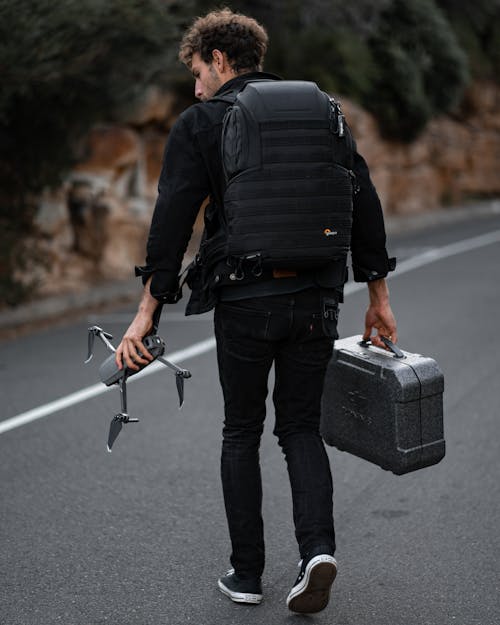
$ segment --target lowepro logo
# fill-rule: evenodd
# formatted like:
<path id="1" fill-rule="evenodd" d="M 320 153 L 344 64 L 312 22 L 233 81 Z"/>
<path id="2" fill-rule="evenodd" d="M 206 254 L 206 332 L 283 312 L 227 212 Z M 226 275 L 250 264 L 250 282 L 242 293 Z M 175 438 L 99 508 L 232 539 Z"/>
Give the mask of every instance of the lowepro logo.
<path id="1" fill-rule="evenodd" d="M 339 233 L 336 231 L 332 231 L 331 229 L 327 228 L 324 231 L 325 236 L 327 236 L 328 237 L 337 235 Z"/>

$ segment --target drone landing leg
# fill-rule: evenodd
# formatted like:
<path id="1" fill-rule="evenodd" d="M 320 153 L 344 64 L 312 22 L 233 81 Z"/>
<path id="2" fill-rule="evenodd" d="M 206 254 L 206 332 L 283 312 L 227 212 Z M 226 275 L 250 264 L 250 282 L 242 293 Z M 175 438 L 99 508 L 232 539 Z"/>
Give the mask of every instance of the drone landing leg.
<path id="1" fill-rule="evenodd" d="M 127 393 L 126 384 L 127 378 L 125 374 L 118 382 L 120 390 L 121 404 L 121 412 L 113 417 L 110 426 L 108 437 L 107 448 L 108 452 L 112 452 L 112 447 L 122 428 L 122 424 L 138 422 L 140 419 L 129 417 L 127 410 Z"/>

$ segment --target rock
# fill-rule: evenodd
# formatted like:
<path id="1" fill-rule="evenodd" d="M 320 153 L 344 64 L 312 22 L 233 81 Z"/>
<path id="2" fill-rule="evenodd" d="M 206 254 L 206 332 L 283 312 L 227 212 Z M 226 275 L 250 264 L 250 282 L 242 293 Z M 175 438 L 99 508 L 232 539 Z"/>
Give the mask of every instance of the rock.
<path id="1" fill-rule="evenodd" d="M 145 168 L 145 181 L 144 194 L 154 202 L 157 195 L 158 182 L 161 170 L 163 157 L 167 136 L 166 132 L 161 132 L 149 130 L 142 135 L 143 145 L 143 153 Z"/>
<path id="2" fill-rule="evenodd" d="M 67 188 L 63 187 L 53 192 L 47 190 L 43 192 L 39 200 L 38 207 L 34 223 L 36 230 L 42 237 L 46 237 L 52 240 L 57 239 L 64 239 L 69 240 L 71 237 L 66 201 Z"/>
<path id="3" fill-rule="evenodd" d="M 148 227 L 142 222 L 136 222 L 129 220 L 116 217 L 110 220 L 109 227 L 109 242 L 103 250 L 103 254 L 100 265 L 100 274 L 102 278 L 113 280 L 132 277 L 134 274 L 134 266 L 137 264 L 143 264 L 148 230 Z"/>
<path id="4" fill-rule="evenodd" d="M 89 184 L 81 183 L 72 186 L 68 194 L 67 204 L 74 235 L 73 250 L 82 256 L 91 259 L 97 267 L 102 257 L 110 235 L 107 223 L 111 210 L 103 192 L 95 194 Z"/>
<path id="5" fill-rule="evenodd" d="M 499 108 L 500 91 L 497 85 L 494 83 L 480 81 L 471 84 L 465 93 L 461 107 L 462 111 L 466 117 L 471 117 L 477 115 L 483 116 L 489 113 L 498 114 Z"/>
<path id="6" fill-rule="evenodd" d="M 136 165 L 139 158 L 139 138 L 136 132 L 129 128 L 113 126 L 98 126 L 90 132 L 87 141 L 87 156 L 74 168 L 78 172 L 118 172 L 125 167 Z"/>
<path id="7" fill-rule="evenodd" d="M 162 90 L 159 86 L 152 85 L 145 90 L 142 96 L 125 109 L 120 112 L 120 115 L 126 122 L 135 126 L 144 126 L 153 123 L 159 123 L 163 126 L 170 126 L 175 113 L 177 98 L 175 94 L 169 91 Z"/>

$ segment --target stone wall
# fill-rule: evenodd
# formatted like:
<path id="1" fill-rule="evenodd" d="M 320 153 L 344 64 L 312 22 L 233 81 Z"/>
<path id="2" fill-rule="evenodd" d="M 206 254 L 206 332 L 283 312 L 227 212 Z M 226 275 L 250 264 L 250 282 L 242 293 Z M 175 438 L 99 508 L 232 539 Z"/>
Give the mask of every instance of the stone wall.
<path id="1" fill-rule="evenodd" d="M 342 106 L 357 138 L 358 148 L 368 163 L 386 214 L 410 214 L 458 204 L 468 198 L 500 195 L 500 87 L 489 84 L 476 84 L 467 93 L 460 112 L 453 117 L 443 116 L 433 120 L 419 139 L 410 144 L 404 144 L 382 140 L 375 119 L 357 106 L 346 100 Z"/>
<path id="2" fill-rule="evenodd" d="M 77 292 L 97 283 L 133 277 L 133 265 L 143 263 L 148 229 L 156 197 L 158 180 L 166 137 L 177 116 L 179 104 L 171 93 L 163 93 L 152 87 L 138 106 L 129 111 L 126 125 L 99 125 L 92 129 L 85 142 L 84 157 L 69 174 L 61 188 L 54 192 L 48 192 L 41 197 L 37 219 L 38 243 L 48 261 L 47 266 L 38 268 L 41 296 Z"/>
<path id="3" fill-rule="evenodd" d="M 126 124 L 96 126 L 88 136 L 86 155 L 68 176 L 61 189 L 40 197 L 38 216 L 39 243 L 47 260 L 47 266 L 37 268 L 42 295 L 77 292 L 101 281 L 131 278 L 134 264 L 143 262 L 148 228 L 156 196 L 157 184 L 166 137 L 182 105 L 173 95 L 152 89 L 145 94 L 143 102 L 130 113 Z M 418 140 L 408 145 L 382 140 L 374 117 L 352 102 L 342 98 L 343 109 L 356 137 L 359 150 L 367 161 L 387 215 L 414 214 L 456 204 L 470 197 L 500 195 L 500 88 L 489 84 L 477 84 L 467 93 L 460 115 L 435 118 Z M 201 229 L 201 218 L 194 229 L 198 236 Z M 196 247 L 196 235 L 192 247 Z"/>

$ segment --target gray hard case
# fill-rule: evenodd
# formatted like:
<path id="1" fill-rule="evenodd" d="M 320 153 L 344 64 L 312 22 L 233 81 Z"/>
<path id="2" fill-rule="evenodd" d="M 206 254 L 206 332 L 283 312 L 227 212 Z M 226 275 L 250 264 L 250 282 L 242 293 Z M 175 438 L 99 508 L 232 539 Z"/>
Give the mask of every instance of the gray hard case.
<path id="1" fill-rule="evenodd" d="M 444 377 L 436 361 L 431 358 L 400 350 L 401 358 L 391 352 L 362 343 L 362 336 L 352 336 L 335 342 L 334 352 L 327 371 L 322 402 L 321 433 L 327 444 L 365 459 L 399 475 L 420 469 L 437 463 L 445 456 L 445 443 L 443 433 L 443 401 Z"/>

